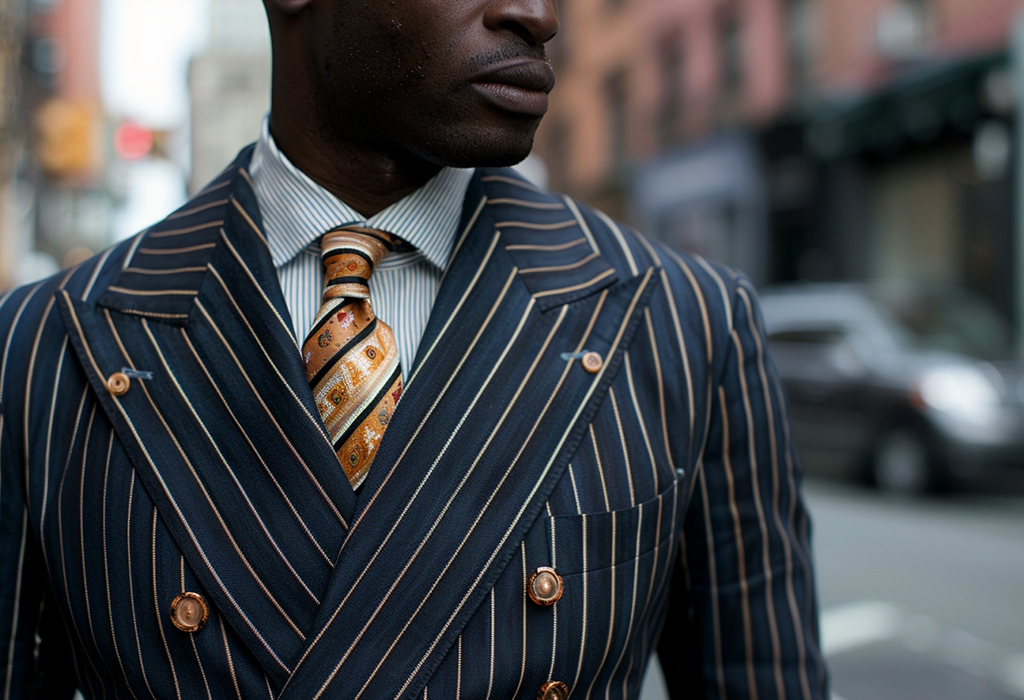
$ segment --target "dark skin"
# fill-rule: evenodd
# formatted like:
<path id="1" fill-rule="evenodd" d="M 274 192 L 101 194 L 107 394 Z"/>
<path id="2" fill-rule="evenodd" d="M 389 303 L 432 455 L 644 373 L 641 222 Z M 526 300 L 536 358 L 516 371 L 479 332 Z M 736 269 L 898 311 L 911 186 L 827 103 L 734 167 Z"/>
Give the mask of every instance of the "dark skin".
<path id="1" fill-rule="evenodd" d="M 371 216 L 424 185 L 443 167 L 505 166 L 519 162 L 528 155 L 554 81 L 543 46 L 559 29 L 553 0 L 264 0 L 270 24 L 274 57 L 270 129 L 280 150 L 302 171 L 364 216 Z"/>

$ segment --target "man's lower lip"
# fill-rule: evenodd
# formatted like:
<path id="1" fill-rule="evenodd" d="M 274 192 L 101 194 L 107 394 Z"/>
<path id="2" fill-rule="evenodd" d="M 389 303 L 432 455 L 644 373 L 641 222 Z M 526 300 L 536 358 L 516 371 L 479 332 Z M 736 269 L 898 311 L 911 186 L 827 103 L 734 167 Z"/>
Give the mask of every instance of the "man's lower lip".
<path id="1" fill-rule="evenodd" d="M 544 115 L 548 108 L 548 96 L 544 91 L 506 84 L 496 83 L 476 83 L 472 86 L 487 100 L 499 108 L 511 112 L 540 117 Z"/>

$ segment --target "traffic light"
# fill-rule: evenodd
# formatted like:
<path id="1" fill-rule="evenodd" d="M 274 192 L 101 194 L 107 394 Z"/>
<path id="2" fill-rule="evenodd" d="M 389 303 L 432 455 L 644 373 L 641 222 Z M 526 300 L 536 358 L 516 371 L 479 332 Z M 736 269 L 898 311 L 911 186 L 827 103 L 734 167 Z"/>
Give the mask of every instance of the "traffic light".
<path id="1" fill-rule="evenodd" d="M 153 131 L 142 127 L 130 121 L 124 121 L 114 131 L 114 148 L 117 155 L 126 160 L 138 160 L 153 152 L 155 141 L 155 135 Z"/>
<path id="2" fill-rule="evenodd" d="M 98 124 L 96 108 L 91 105 L 53 98 L 42 105 L 36 115 L 37 138 L 36 151 L 39 164 L 48 175 L 59 177 L 88 174 L 98 166 L 97 128 Z"/>

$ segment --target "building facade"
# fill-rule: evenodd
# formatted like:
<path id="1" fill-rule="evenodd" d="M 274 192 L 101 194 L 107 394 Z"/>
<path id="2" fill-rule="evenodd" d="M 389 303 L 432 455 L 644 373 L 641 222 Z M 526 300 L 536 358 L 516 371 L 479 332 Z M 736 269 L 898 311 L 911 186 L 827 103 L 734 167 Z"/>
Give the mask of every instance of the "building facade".
<path id="1" fill-rule="evenodd" d="M 3 0 L 0 4 L 0 27 L 4 28 L 0 35 L 0 290 L 10 286 L 15 275 L 15 263 L 25 246 L 24 235 L 20 226 L 17 202 L 18 196 L 14 183 L 15 169 L 24 147 L 22 102 L 20 86 L 21 80 L 21 59 L 24 47 L 23 34 L 27 9 L 24 0 Z"/>
<path id="2" fill-rule="evenodd" d="M 562 31 L 550 48 L 558 79 L 549 114 L 539 132 L 539 149 L 548 155 L 554 184 L 570 191 L 598 195 L 614 187 L 614 182 L 631 165 L 722 128 L 767 121 L 787 106 L 790 94 L 786 12 L 778 0 L 619 0 L 561 0 Z"/>
<path id="3" fill-rule="evenodd" d="M 629 219 L 671 244 L 755 268 L 765 253 L 764 192 L 748 127 L 768 123 L 790 105 L 794 78 L 790 69 L 790 26 L 795 10 L 776 0 L 563 0 L 561 33 L 550 48 L 558 79 L 549 114 L 538 135 L 537 149 L 549 166 L 553 186 L 594 203 L 614 215 Z"/>
<path id="4" fill-rule="evenodd" d="M 1024 309 L 1016 300 L 1023 280 L 1014 263 L 1020 233 L 1015 223 L 1014 170 L 1016 108 L 1013 86 L 1012 29 L 1024 6 L 1020 0 L 865 0 L 824 3 L 817 8 L 818 46 L 811 97 L 758 134 L 766 180 L 770 185 L 768 278 L 774 280 L 866 280 L 880 288 L 917 290 L 987 308 L 1008 325 L 1024 326 Z"/>
<path id="5" fill-rule="evenodd" d="M 21 68 L 15 98 L 20 148 L 12 152 L 14 216 L 8 219 L 14 249 L 8 263 L 6 284 L 27 282 L 76 263 L 106 246 L 113 204 L 105 179 L 105 124 L 101 98 L 99 68 L 99 0 L 31 0 L 23 7 Z"/>
<path id="6" fill-rule="evenodd" d="M 258 138 L 260 125 L 270 106 L 270 39 L 262 3 L 245 0 L 210 0 L 210 49 L 194 57 L 190 65 L 189 82 L 191 105 L 191 136 L 192 168 L 189 189 L 195 193 L 220 172 L 226 164 L 231 162 L 239 149 Z"/>
<path id="7" fill-rule="evenodd" d="M 667 243 L 731 263 L 762 284 L 802 280 L 862 280 L 880 284 L 961 288 L 980 298 L 1002 318 L 1024 327 L 1024 303 L 1016 301 L 1021 282 L 1013 264 L 1016 241 L 1013 188 L 1014 100 L 1009 50 L 1011 27 L 1024 6 L 1022 0 L 562 0 L 563 31 L 551 49 L 559 80 L 535 149 L 547 162 L 554 186 L 603 207 Z"/>

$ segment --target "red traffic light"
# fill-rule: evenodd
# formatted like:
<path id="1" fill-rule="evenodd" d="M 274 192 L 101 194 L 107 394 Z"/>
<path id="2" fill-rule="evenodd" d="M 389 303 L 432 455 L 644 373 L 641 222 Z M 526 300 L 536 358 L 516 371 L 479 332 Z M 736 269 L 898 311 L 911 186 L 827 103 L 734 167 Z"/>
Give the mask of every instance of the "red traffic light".
<path id="1" fill-rule="evenodd" d="M 154 132 L 131 122 L 124 122 L 117 127 L 114 136 L 114 147 L 117 154 L 125 160 L 137 160 L 143 158 L 151 152 L 154 144 Z"/>

